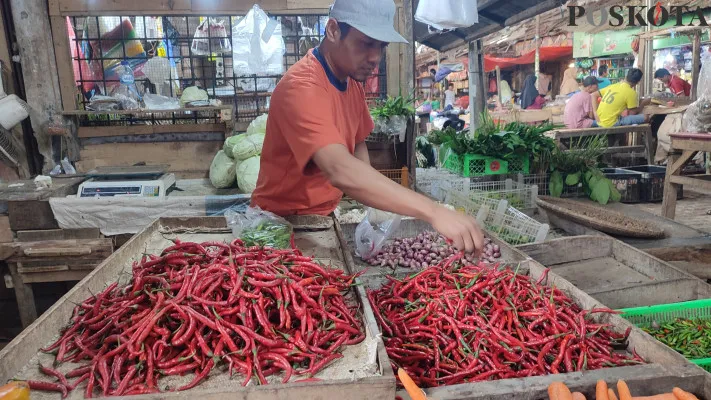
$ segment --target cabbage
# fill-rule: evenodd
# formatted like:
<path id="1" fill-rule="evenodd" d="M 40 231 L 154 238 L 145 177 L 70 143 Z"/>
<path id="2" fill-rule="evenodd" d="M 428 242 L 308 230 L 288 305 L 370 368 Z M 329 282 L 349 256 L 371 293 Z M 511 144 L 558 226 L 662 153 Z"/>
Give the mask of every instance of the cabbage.
<path id="1" fill-rule="evenodd" d="M 223 150 L 228 157 L 233 158 L 233 155 L 232 150 L 235 144 L 239 142 L 244 135 L 233 135 L 235 136 L 231 136 L 226 139 L 223 146 Z"/>
<path id="2" fill-rule="evenodd" d="M 213 186 L 217 188 L 227 188 L 232 186 L 235 182 L 235 162 L 221 150 L 215 156 L 211 165 L 209 175 L 210 180 Z"/>
<path id="3" fill-rule="evenodd" d="M 257 133 L 255 134 L 240 135 L 242 136 L 240 140 L 236 141 L 231 151 L 235 160 L 244 160 L 261 154 L 265 136 L 264 134 Z"/>
<path id="4" fill-rule="evenodd" d="M 260 156 L 252 157 L 241 162 L 236 172 L 236 176 L 239 188 L 245 193 L 251 193 L 256 189 L 257 181 L 260 169 Z"/>
<path id="5" fill-rule="evenodd" d="M 265 134 L 266 130 L 268 114 L 264 114 L 259 116 L 252 121 L 248 127 L 246 132 L 248 135 L 251 134 L 258 133 Z"/>

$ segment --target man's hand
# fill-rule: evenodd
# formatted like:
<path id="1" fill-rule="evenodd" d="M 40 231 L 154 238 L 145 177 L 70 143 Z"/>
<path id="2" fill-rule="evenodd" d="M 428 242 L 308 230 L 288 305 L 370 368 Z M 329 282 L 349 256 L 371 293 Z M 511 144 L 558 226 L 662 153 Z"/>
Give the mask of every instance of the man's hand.
<path id="1" fill-rule="evenodd" d="M 478 256 L 484 248 L 484 236 L 475 219 L 470 216 L 458 213 L 441 206 L 437 206 L 434 210 L 429 222 L 439 233 L 453 241 L 456 248 L 463 250 L 467 253 L 473 253 Z"/>
<path id="2" fill-rule="evenodd" d="M 469 252 L 480 252 L 484 246 L 484 240 L 481 230 L 472 217 L 457 213 L 441 206 L 424 196 L 400 185 L 387 178 L 367 164 L 350 154 L 345 146 L 338 144 L 333 144 L 324 147 L 316 152 L 313 157 L 313 161 L 329 180 L 331 184 L 359 202 L 377 209 L 420 219 L 426 221 L 444 236 L 452 240 L 457 248 Z"/>

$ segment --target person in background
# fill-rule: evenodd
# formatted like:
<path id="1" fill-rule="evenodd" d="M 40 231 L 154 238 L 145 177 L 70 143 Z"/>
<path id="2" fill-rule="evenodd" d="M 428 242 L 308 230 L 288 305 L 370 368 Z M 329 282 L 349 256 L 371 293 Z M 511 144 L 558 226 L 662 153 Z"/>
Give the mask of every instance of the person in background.
<path id="1" fill-rule="evenodd" d="M 459 108 L 463 110 L 469 109 L 470 99 L 469 95 L 465 93 L 456 100 L 455 105 Z"/>
<path id="2" fill-rule="evenodd" d="M 597 112 L 599 120 L 598 124 L 602 127 L 606 127 L 642 124 L 647 122 L 647 117 L 641 113 L 643 106 L 649 103 L 648 99 L 644 101 L 640 104 L 635 87 L 641 80 L 643 76 L 643 72 L 637 68 L 631 68 L 628 73 L 625 80 L 616 84 L 611 85 L 604 89 L 600 90 L 601 100 Z M 621 117 L 621 114 L 625 111 L 629 112 L 627 116 Z"/>
<path id="3" fill-rule="evenodd" d="M 593 104 L 593 95 L 598 89 L 598 81 L 595 77 L 589 76 L 583 80 L 583 90 L 578 92 L 571 97 L 566 104 L 564 112 L 564 121 L 567 128 L 571 129 L 588 128 L 597 127 L 598 125 L 595 119 L 595 108 Z"/>
<path id="4" fill-rule="evenodd" d="M 510 103 L 513 97 L 513 93 L 509 84 L 508 81 L 502 79 L 500 85 L 501 98 L 499 99 L 501 104 L 505 104 Z"/>
<path id="5" fill-rule="evenodd" d="M 536 87 L 536 80 L 537 80 L 535 75 L 530 75 L 525 79 L 523 89 L 521 93 L 521 108 L 525 110 L 526 109 L 541 109 L 540 103 L 542 101 L 538 99 L 543 96 L 540 96 L 537 88 Z"/>
<path id="6" fill-rule="evenodd" d="M 445 99 L 444 103 L 445 111 L 450 110 L 454 107 L 456 99 L 456 94 L 454 90 L 454 84 L 450 83 L 447 90 L 445 90 L 444 95 L 445 95 Z"/>
<path id="7" fill-rule="evenodd" d="M 671 91 L 675 96 L 690 96 L 691 90 L 691 85 L 686 81 L 675 75 L 672 75 L 667 69 L 661 68 L 656 71 L 654 77 L 656 79 L 658 79 L 666 85 Z"/>
<path id="8" fill-rule="evenodd" d="M 560 89 L 560 95 L 567 96 L 571 95 L 580 91 L 578 83 L 576 79 L 578 71 L 576 67 L 570 67 L 565 70 Z"/>
<path id="9" fill-rule="evenodd" d="M 420 219 L 430 224 L 445 237 L 453 241 L 456 247 L 467 252 L 480 252 L 484 245 L 483 234 L 474 218 L 448 209 L 424 196 L 394 182 L 372 167 L 365 141 L 374 128 L 362 85 L 380 62 L 389 42 L 408 43 L 393 27 L 396 10 L 393 0 L 334 0 L 322 42 L 288 70 L 273 92 L 257 186 L 252 195 L 251 204 L 281 216 L 298 215 L 329 215 L 336 209 L 345 193 L 362 204 L 377 209 Z"/>
<path id="10" fill-rule="evenodd" d="M 598 89 L 601 90 L 611 85 L 611 81 L 608 77 L 608 66 L 606 65 L 601 65 L 598 69 Z"/>

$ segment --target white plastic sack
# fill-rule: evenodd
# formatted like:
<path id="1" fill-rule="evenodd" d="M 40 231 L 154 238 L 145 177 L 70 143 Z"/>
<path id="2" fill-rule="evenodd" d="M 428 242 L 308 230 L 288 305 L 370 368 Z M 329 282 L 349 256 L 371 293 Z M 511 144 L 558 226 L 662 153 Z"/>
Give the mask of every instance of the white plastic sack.
<path id="1" fill-rule="evenodd" d="M 400 224 L 401 216 L 370 208 L 369 207 L 365 218 L 356 228 L 355 235 L 356 255 L 360 257 L 364 260 L 370 259 L 379 253 L 385 243 L 397 230 Z"/>
<path id="2" fill-rule="evenodd" d="M 282 36 L 281 24 L 274 19 L 270 19 L 267 15 L 256 3 L 243 19 L 233 28 L 232 34 L 233 67 L 235 76 L 255 75 L 280 75 L 284 73 L 283 58 L 285 51 L 285 46 Z"/>
<path id="3" fill-rule="evenodd" d="M 470 27 L 478 22 L 477 0 L 420 0 L 415 16 L 416 20 L 440 30 Z"/>

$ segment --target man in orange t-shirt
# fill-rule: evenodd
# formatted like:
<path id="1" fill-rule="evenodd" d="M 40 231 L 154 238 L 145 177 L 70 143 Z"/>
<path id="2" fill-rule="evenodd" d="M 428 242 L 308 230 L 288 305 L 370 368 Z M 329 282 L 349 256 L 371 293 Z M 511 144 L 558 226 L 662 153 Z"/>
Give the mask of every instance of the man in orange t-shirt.
<path id="1" fill-rule="evenodd" d="M 408 42 L 393 29 L 395 6 L 392 0 L 337 0 L 333 3 L 323 42 L 288 70 L 277 86 L 272 96 L 257 188 L 252 195 L 252 204 L 279 215 L 310 214 L 327 215 L 335 210 L 344 193 L 370 207 L 422 219 L 453 241 L 458 248 L 471 253 L 483 249 L 483 234 L 474 219 L 449 210 L 425 197 L 395 183 L 371 167 L 365 140 L 374 127 L 360 82 L 364 82 L 379 64 L 386 46 L 391 42 Z"/>

